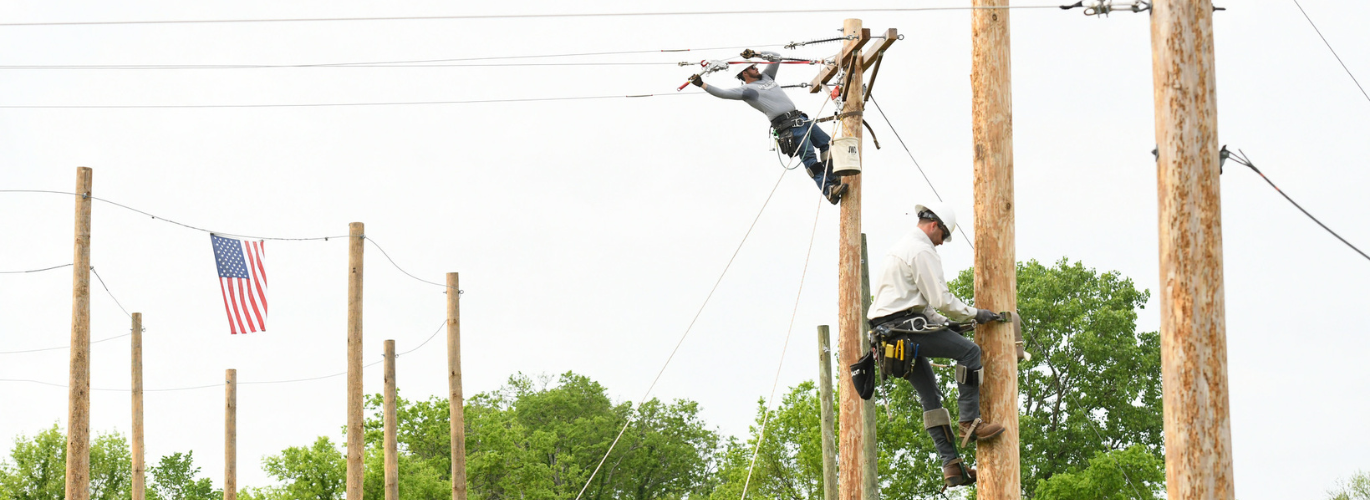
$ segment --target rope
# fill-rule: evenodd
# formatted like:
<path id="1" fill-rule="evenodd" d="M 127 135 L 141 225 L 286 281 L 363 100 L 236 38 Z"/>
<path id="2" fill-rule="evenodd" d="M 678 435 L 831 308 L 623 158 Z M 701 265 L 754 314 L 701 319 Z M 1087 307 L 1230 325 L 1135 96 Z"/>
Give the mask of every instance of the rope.
<path id="1" fill-rule="evenodd" d="M 1235 162 L 1249 168 L 1257 174 L 1283 197 L 1308 217 L 1347 246 L 1370 261 L 1370 256 L 1352 244 L 1344 238 L 1324 224 L 1286 194 L 1252 163 L 1246 155 L 1239 149 L 1237 154 L 1233 154 L 1228 157 Z"/>
<path id="2" fill-rule="evenodd" d="M 926 173 L 911 152 L 909 148 L 892 124 L 879 105 L 872 94 L 870 99 L 900 143 L 934 194 L 938 201 L 944 201 L 933 185 Z M 974 246 L 969 237 L 963 230 L 962 225 L 958 224 L 956 230 L 963 235 L 963 239 L 974 251 Z"/>
<path id="3" fill-rule="evenodd" d="M 1316 32 L 1345 71 L 1365 97 L 1370 101 L 1370 93 L 1367 93 L 1365 89 L 1358 81 L 1327 40 L 1310 17 L 1302 7 L 1297 0 L 1293 0 L 1294 3 Z"/>
<path id="4" fill-rule="evenodd" d="M 636 406 L 640 408 L 653 389 L 689 334 L 705 308 L 716 291 L 768 205 L 788 170 L 782 170 L 782 172 L 730 258 L 709 292 L 661 368 Z M 609 448 L 594 469 L 575 499 L 580 500 L 583 495 L 627 429 L 635 420 L 635 415 L 630 415 L 620 431 L 612 442 Z"/>
<path id="5" fill-rule="evenodd" d="M 820 199 L 815 212 L 815 216 L 808 247 L 806 251 L 806 259 L 801 274 L 800 283 L 790 321 L 780 355 L 779 361 L 770 394 L 767 401 L 757 442 L 754 448 L 740 500 L 745 500 L 748 489 L 760 448 L 765 439 L 771 405 L 774 404 L 775 395 L 788 346 L 802 295 L 803 287 L 807 272 L 822 206 L 824 200 Z"/>

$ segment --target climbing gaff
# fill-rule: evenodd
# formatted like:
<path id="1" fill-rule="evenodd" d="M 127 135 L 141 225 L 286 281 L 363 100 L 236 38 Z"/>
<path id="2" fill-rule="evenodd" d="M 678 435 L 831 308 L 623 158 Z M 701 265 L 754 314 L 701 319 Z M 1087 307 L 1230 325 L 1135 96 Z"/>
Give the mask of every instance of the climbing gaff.
<path id="1" fill-rule="evenodd" d="M 1021 322 L 1021 316 L 1012 311 L 1000 312 L 998 321 L 1010 323 L 1014 336 L 1014 343 L 1016 351 L 1017 361 L 1021 362 L 1031 360 L 1031 355 L 1026 351 Z"/>

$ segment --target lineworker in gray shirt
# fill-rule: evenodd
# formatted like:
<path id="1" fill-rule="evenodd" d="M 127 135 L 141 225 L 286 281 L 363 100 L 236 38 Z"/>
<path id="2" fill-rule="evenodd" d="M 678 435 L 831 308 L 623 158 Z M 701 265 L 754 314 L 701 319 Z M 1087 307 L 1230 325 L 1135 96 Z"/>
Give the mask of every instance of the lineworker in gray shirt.
<path id="1" fill-rule="evenodd" d="M 830 138 L 803 113 L 799 111 L 774 79 L 779 67 L 780 55 L 773 52 L 757 52 L 747 49 L 741 55 L 745 58 L 759 57 L 771 62 L 765 70 L 758 70 L 756 63 L 749 65 L 736 74 L 736 78 L 744 83 L 741 87 L 722 89 L 706 84 L 698 74 L 690 82 L 714 96 L 725 99 L 741 100 L 765 114 L 771 125 L 781 151 L 789 157 L 799 156 L 806 169 L 830 203 L 837 205 L 848 186 L 833 176 L 831 162 L 818 158 L 828 151 Z"/>

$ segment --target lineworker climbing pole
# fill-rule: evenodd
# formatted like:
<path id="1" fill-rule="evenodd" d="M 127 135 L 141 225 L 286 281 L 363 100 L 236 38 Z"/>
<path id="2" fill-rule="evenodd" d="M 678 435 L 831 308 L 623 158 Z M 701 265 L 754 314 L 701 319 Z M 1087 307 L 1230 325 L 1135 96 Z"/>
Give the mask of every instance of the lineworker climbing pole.
<path id="1" fill-rule="evenodd" d="M 1004 432 L 1004 426 L 980 420 L 979 389 L 983 372 L 979 346 L 956 331 L 947 318 L 962 321 L 973 319 L 978 324 L 1000 319 L 995 312 L 970 307 L 950 293 L 943 274 L 942 263 L 935 247 L 951 240 L 956 224 L 955 212 L 943 202 L 915 206 L 919 220 L 917 227 L 897 243 L 884 259 L 884 269 L 874 281 L 874 298 L 868 313 L 873 339 L 877 339 L 876 353 L 885 375 L 906 378 L 917 391 L 924 411 L 924 423 L 942 460 L 945 488 L 973 484 L 976 480 L 976 470 L 965 466 L 952 439 L 950 414 L 943 406 L 937 380 L 928 357 L 954 358 L 958 390 L 959 428 L 964 448 L 973 436 L 979 442 L 989 442 Z"/>
<path id="2" fill-rule="evenodd" d="M 848 187 L 832 175 L 831 160 L 820 160 L 819 156 L 828 152 L 830 138 L 820 127 L 814 126 L 808 116 L 798 110 L 775 79 L 782 57 L 775 52 L 758 52 L 748 49 L 740 53 L 743 58 L 759 57 L 772 63 L 764 70 L 758 70 L 756 64 L 745 65 L 735 76 L 744 84 L 738 88 L 721 89 L 708 85 L 698 74 L 692 77 L 691 82 L 713 96 L 725 99 L 741 100 L 765 114 L 771 126 L 781 152 L 791 157 L 799 156 L 806 169 L 830 203 L 837 204 Z"/>

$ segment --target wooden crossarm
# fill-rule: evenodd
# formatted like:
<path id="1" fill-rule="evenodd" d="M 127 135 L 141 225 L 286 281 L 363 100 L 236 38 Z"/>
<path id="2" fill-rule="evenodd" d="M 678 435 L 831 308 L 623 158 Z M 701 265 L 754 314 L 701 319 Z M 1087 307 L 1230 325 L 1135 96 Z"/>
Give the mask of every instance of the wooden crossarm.
<path id="1" fill-rule="evenodd" d="M 882 53 L 898 40 L 898 34 L 896 29 L 891 28 L 886 31 L 885 38 L 878 43 L 868 48 L 862 55 L 862 66 L 863 70 L 871 68 Z"/>
<path id="2" fill-rule="evenodd" d="M 842 50 L 836 58 L 837 64 L 830 64 L 824 66 L 810 84 L 810 93 L 816 93 L 820 91 L 823 85 L 829 81 L 836 75 L 841 63 L 849 58 L 853 52 L 857 52 L 870 40 L 871 34 L 869 29 L 863 28 L 858 38 L 847 41 Z"/>

